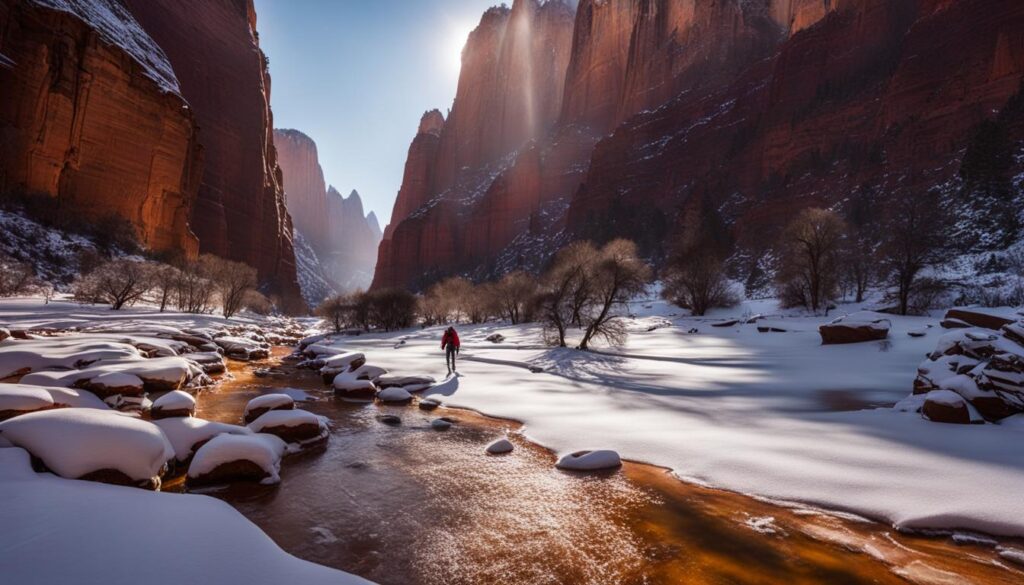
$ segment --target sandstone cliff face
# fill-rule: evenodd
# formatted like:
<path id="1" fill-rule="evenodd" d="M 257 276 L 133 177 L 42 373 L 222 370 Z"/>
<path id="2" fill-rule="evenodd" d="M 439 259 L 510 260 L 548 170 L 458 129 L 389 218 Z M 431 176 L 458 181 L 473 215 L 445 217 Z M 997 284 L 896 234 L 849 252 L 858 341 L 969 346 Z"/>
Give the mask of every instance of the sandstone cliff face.
<path id="1" fill-rule="evenodd" d="M 402 186 L 380 247 L 374 286 L 407 286 L 456 269 L 476 264 L 479 259 L 493 257 L 523 229 L 542 201 L 556 198 L 556 194 L 518 191 L 546 185 L 562 185 L 554 177 L 581 174 L 579 169 L 544 167 L 546 154 L 557 149 L 547 142 L 559 115 L 572 38 L 573 8 L 561 0 L 516 0 L 512 6 L 488 9 L 466 44 L 456 97 L 447 121 L 436 111 L 426 113 L 409 150 Z M 545 182 L 542 173 L 553 178 Z"/>
<path id="2" fill-rule="evenodd" d="M 326 188 L 314 141 L 298 130 L 274 130 L 276 144 L 283 173 L 287 208 L 293 219 L 295 230 L 300 233 L 317 260 L 304 262 L 306 272 L 311 272 L 315 263 L 321 268 L 321 275 L 336 292 L 368 287 L 376 260 L 377 248 L 382 236 L 376 217 L 372 214 L 365 216 L 360 195 L 354 190 L 347 198 L 342 196 L 332 187 Z M 319 292 L 323 287 L 313 278 L 302 278 L 303 292 L 307 300 L 315 296 L 305 284 L 313 284 Z"/>
<path id="3" fill-rule="evenodd" d="M 321 253 L 325 251 L 331 227 L 331 222 L 328 216 L 326 193 L 326 185 L 318 157 L 316 144 L 310 137 L 296 130 L 286 129 L 274 129 L 274 141 L 282 171 L 286 205 L 295 229 L 302 233 L 313 249 Z"/>
<path id="4" fill-rule="evenodd" d="M 165 52 L 178 75 L 182 90 L 198 121 L 204 152 L 205 168 L 192 217 L 193 228 L 200 239 L 200 249 L 257 267 L 261 279 L 294 310 L 300 302 L 296 279 L 291 220 L 285 208 L 282 183 L 273 141 L 269 75 L 264 54 L 260 51 L 256 31 L 256 16 L 251 0 L 121 0 Z"/>
<path id="5" fill-rule="evenodd" d="M 833 205 L 861 189 L 886 195 L 904 190 L 927 190 L 954 178 L 973 126 L 999 109 L 1019 90 L 1024 69 L 1024 5 L 1010 1 L 953 0 L 946 2 L 852 0 L 840 3 L 824 20 L 791 36 L 770 59 L 753 65 L 727 86 L 692 100 L 683 95 L 659 110 L 630 119 L 596 148 L 584 186 L 575 194 L 569 213 L 569 225 L 581 237 L 639 236 L 650 229 L 653 213 L 670 219 L 681 204 L 696 196 L 712 196 L 722 207 L 741 246 L 754 252 L 768 245 L 795 211 L 810 205 Z M 654 207 L 649 214 L 628 214 L 622 210 Z"/>
<path id="6" fill-rule="evenodd" d="M 19 191 L 58 198 L 61 205 L 92 220 L 113 214 L 129 220 L 143 244 L 153 250 L 179 252 L 194 258 L 199 242 L 188 226 L 202 165 L 193 115 L 178 92 L 178 83 L 163 53 L 121 6 L 113 0 L 74 1 L 58 3 L 45 0 L 4 0 L 0 2 L 0 54 L 5 65 L 0 70 L 0 192 Z"/>
<path id="7" fill-rule="evenodd" d="M 476 142 L 477 160 L 440 147 L 436 164 L 409 164 L 395 214 L 381 245 L 375 285 L 421 285 L 453 271 L 484 277 L 520 265 L 518 258 L 536 256 L 573 237 L 605 238 L 624 236 L 639 240 L 644 251 L 657 257 L 673 232 L 678 210 L 696 195 L 718 202 L 742 249 L 756 255 L 796 211 L 810 205 L 835 204 L 859 190 L 887 193 L 949 185 L 954 179 L 973 127 L 1002 108 L 1020 88 L 1024 47 L 1023 4 L 1006 0 L 772 0 L 764 2 L 673 0 L 580 0 L 558 118 L 543 136 L 523 143 L 512 156 Z M 504 73 L 499 67 L 482 67 L 475 54 L 493 55 L 493 47 L 485 42 L 496 15 L 485 16 L 477 42 L 467 45 L 453 118 L 462 100 L 485 94 L 479 88 Z M 474 135 L 463 127 L 455 134 L 447 121 L 439 141 L 446 145 L 450 135 Z M 410 159 L 431 160 L 427 148 L 410 148 Z M 460 169 L 453 181 L 435 169 Z"/>

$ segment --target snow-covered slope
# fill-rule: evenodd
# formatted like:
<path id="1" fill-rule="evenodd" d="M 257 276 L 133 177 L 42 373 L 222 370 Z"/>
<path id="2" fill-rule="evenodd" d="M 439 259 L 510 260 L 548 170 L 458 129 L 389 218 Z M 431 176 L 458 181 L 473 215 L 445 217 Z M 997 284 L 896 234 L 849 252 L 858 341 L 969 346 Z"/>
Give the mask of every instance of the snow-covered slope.
<path id="1" fill-rule="evenodd" d="M 163 51 L 143 29 L 131 14 L 116 0 L 30 0 L 41 7 L 73 14 L 99 32 L 104 41 L 121 48 L 134 58 L 142 67 L 147 76 L 157 83 L 163 91 L 180 95 L 180 89 L 178 80 L 169 61 Z"/>

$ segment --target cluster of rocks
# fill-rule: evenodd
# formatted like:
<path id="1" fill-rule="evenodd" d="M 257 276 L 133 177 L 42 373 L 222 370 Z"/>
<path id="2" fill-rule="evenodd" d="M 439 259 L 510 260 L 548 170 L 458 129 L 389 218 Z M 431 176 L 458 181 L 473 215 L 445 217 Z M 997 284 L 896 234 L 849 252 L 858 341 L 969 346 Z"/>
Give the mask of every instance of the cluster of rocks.
<path id="1" fill-rule="evenodd" d="M 178 390 L 169 392 L 158 398 L 141 418 L 113 411 L 104 402 L 76 399 L 72 390 L 17 384 L 0 384 L 0 447 L 16 446 L 28 450 L 38 471 L 49 471 L 63 477 L 154 489 L 159 489 L 163 481 L 184 475 L 188 484 L 195 486 L 241 481 L 278 482 L 282 456 L 320 445 L 329 437 L 327 425 L 321 417 L 296 408 L 292 398 L 282 394 L 269 394 L 253 399 L 246 408 L 241 426 L 196 418 L 196 400 L 191 394 Z"/>
<path id="2" fill-rule="evenodd" d="M 953 309 L 947 313 L 941 324 L 952 331 L 941 336 L 935 349 L 918 368 L 912 395 L 897 405 L 898 409 L 919 412 L 930 421 L 966 424 L 999 421 L 1013 415 L 1024 412 L 1024 317 L 1012 318 L 981 310 Z"/>

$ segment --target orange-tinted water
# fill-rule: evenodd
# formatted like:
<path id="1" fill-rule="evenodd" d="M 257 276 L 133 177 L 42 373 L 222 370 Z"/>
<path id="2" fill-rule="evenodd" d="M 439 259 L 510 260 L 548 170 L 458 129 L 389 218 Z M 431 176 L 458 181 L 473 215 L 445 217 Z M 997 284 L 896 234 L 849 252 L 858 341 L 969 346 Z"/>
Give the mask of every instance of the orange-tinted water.
<path id="1" fill-rule="evenodd" d="M 313 372 L 285 369 L 286 376 L 255 379 L 250 372 L 261 364 L 231 365 L 234 378 L 199 396 L 199 417 L 238 423 L 246 401 L 257 395 L 287 388 L 306 391 L 313 400 L 300 406 L 328 418 L 333 428 L 325 448 L 285 460 L 280 486 L 239 485 L 205 492 L 227 500 L 288 551 L 302 558 L 358 574 L 381 583 L 766 583 L 1023 583 L 1024 573 L 1000 560 L 991 547 L 954 545 L 950 539 L 902 535 L 880 524 L 779 506 L 728 492 L 684 484 L 657 467 L 627 463 L 621 471 L 600 475 L 578 475 L 554 470 L 554 456 L 516 434 L 519 425 L 457 410 L 421 411 L 414 406 L 392 407 L 335 401 Z M 506 456 L 486 456 L 483 446 L 508 431 L 517 449 Z M 430 428 L 429 421 L 439 416 L 456 417 L 460 422 L 444 433 Z M 386 411 L 403 417 L 399 427 L 385 426 L 375 418 Z"/>

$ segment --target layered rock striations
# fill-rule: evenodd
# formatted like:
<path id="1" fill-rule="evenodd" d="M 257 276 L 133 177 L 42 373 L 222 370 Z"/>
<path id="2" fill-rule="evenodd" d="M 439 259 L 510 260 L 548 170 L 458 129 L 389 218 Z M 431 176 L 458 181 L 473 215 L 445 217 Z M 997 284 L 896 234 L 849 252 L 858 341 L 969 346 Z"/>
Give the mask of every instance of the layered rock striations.
<path id="1" fill-rule="evenodd" d="M 178 81 L 165 55 L 128 12 L 114 0 L 4 0 L 0 2 L 0 180 L 0 193 L 20 192 L 56 198 L 61 209 L 94 222 L 113 214 L 129 221 L 143 245 L 154 250 L 181 253 L 188 257 L 196 256 L 199 244 L 189 225 L 203 165 L 194 116 L 179 92 Z"/>
<path id="2" fill-rule="evenodd" d="M 201 250 L 256 266 L 262 281 L 294 309 L 301 303 L 296 279 L 291 220 L 285 207 L 281 175 L 274 145 L 270 106 L 270 81 L 266 58 L 259 48 L 255 11 L 251 0 L 178 0 L 171 2 L 148 0 L 121 0 L 165 53 L 177 74 L 183 96 L 187 99 L 199 125 L 205 165 L 192 218 L 193 228 L 200 241 Z"/>
<path id="3" fill-rule="evenodd" d="M 307 258 L 301 259 L 308 273 L 314 264 L 320 266 L 320 275 L 334 291 L 346 291 L 369 286 L 376 260 L 377 248 L 382 236 L 375 214 L 365 215 L 360 195 L 354 189 L 346 199 L 332 187 L 326 188 L 315 142 L 308 136 L 296 130 L 277 129 L 274 134 L 283 173 L 287 207 L 293 219 L 295 230 L 302 235 L 310 250 L 316 257 L 315 263 Z M 299 279 L 307 301 L 320 295 L 324 289 L 315 278 L 304 277 Z M 304 283 L 315 283 L 316 293 L 308 292 Z"/>
<path id="4" fill-rule="evenodd" d="M 488 102 L 493 87 L 519 87 L 505 82 L 529 66 L 506 68 L 501 57 L 513 35 L 514 14 L 538 16 L 554 3 L 515 2 L 511 10 L 489 10 L 465 49 L 458 93 L 448 120 L 430 112 L 410 148 L 402 189 L 379 251 L 375 286 L 420 286 L 454 271 L 484 277 L 522 265 L 521 258 L 543 256 L 571 237 L 603 240 L 622 235 L 639 241 L 645 254 L 658 257 L 675 231 L 680 210 L 696 197 L 714 202 L 744 253 L 755 258 L 797 211 L 811 205 L 835 205 L 863 191 L 886 195 L 907 191 L 955 188 L 964 155 L 985 119 L 1018 119 L 1004 113 L 1020 90 L 1024 52 L 1024 5 L 1008 0 L 771 0 L 766 2 L 675 0 L 580 0 L 567 49 L 563 87 L 556 117 L 541 116 L 549 125 L 541 131 L 526 123 L 520 133 L 505 133 L 501 114 L 522 111 L 517 91 L 504 91 L 505 102 Z M 1006 130 L 1010 143 L 1021 139 L 1020 124 Z"/>

